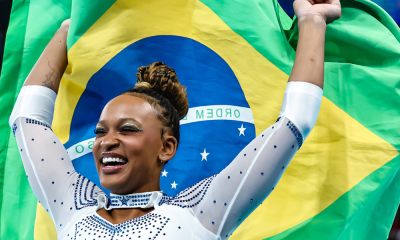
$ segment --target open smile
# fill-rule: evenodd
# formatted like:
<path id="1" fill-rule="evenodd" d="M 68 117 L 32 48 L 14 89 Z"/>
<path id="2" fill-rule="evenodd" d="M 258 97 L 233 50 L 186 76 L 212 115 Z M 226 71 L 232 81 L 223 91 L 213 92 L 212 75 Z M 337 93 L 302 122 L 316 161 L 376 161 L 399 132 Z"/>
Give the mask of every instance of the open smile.
<path id="1" fill-rule="evenodd" d="M 104 152 L 103 154 L 102 152 L 101 165 L 102 172 L 108 174 L 116 173 L 127 165 L 128 161 L 128 159 L 119 154 L 110 152 Z"/>

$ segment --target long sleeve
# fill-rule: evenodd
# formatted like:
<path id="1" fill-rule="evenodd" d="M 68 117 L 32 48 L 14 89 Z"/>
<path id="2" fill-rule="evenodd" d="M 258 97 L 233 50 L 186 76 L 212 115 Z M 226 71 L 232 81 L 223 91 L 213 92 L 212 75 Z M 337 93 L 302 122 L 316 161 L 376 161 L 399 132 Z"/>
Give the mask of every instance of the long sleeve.
<path id="1" fill-rule="evenodd" d="M 204 227 L 223 239 L 227 239 L 246 217 L 259 206 L 274 189 L 294 155 L 299 149 L 312 128 L 315 124 L 322 99 L 322 89 L 315 85 L 304 82 L 290 82 L 287 87 L 280 115 L 275 123 L 259 135 L 241 151 L 233 161 L 223 170 L 219 174 L 203 180 L 182 192 L 175 197 L 167 200 L 170 204 L 188 208 L 197 217 Z"/>
<path id="2" fill-rule="evenodd" d="M 33 190 L 39 201 L 48 212 L 54 223 L 59 234 L 72 220 L 83 213 L 82 210 L 78 215 L 78 212 L 86 207 L 96 205 L 96 196 L 102 192 L 97 186 L 76 172 L 66 150 L 63 145 L 52 131 L 50 127 L 54 108 L 55 93 L 51 90 L 45 87 L 39 86 L 25 86 L 22 90 L 18 98 L 12 114 L 10 118 L 10 124 L 15 135 L 25 170 L 29 182 Z"/>

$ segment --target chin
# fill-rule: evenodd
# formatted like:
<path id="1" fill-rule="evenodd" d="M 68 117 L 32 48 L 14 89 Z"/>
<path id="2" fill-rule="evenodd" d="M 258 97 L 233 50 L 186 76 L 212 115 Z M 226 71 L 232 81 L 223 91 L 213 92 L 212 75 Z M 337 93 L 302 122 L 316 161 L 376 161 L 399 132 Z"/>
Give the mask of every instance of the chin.
<path id="1" fill-rule="evenodd" d="M 112 193 L 119 194 L 125 194 L 129 193 L 129 188 L 131 184 L 129 184 L 130 180 L 129 179 L 130 174 L 129 167 L 126 166 L 130 164 L 125 164 L 124 166 L 119 169 L 104 169 L 104 166 L 101 165 L 97 166 L 98 175 L 99 177 L 101 186 L 106 189 L 111 191 Z"/>
<path id="2" fill-rule="evenodd" d="M 121 190 L 122 191 L 126 190 L 129 185 L 128 182 L 129 182 L 125 175 L 123 174 L 105 174 L 101 172 L 100 174 L 99 172 L 100 183 L 102 187 L 106 189 L 111 191 L 112 193 L 121 194 Z"/>

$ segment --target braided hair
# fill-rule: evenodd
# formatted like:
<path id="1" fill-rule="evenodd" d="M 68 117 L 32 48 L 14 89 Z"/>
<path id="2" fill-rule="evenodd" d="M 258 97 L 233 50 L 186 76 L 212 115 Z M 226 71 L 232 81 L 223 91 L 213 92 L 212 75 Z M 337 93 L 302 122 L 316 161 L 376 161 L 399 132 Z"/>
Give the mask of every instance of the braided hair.
<path id="1" fill-rule="evenodd" d="M 147 66 L 143 66 L 138 69 L 137 76 L 137 82 L 134 88 L 124 92 L 121 94 L 127 94 L 141 98 L 148 102 L 156 112 L 158 118 L 163 126 L 172 130 L 172 134 L 176 138 L 178 143 L 180 138 L 179 121 L 185 117 L 188 111 L 188 102 L 186 90 L 179 82 L 175 70 L 160 62 L 155 62 Z M 161 135 L 163 137 L 164 130 L 163 128 Z"/>

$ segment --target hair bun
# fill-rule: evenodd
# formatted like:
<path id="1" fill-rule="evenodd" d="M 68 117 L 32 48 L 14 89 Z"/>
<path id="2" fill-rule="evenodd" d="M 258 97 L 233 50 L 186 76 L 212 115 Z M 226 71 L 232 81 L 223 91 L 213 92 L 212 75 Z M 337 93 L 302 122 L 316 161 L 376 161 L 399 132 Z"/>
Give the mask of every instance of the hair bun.
<path id="1" fill-rule="evenodd" d="M 161 62 L 155 62 L 147 66 L 143 66 L 138 69 L 137 76 L 137 82 L 134 88 L 149 88 L 154 90 L 158 92 L 168 99 L 177 111 L 180 120 L 184 118 L 188 111 L 188 100 L 186 91 L 184 87 L 180 83 L 176 74 L 175 70 L 169 67 Z"/>

